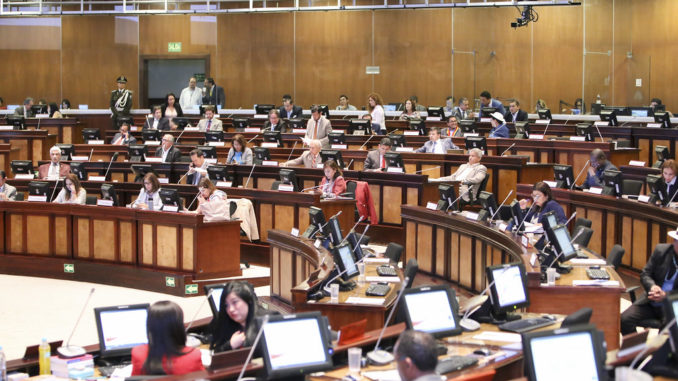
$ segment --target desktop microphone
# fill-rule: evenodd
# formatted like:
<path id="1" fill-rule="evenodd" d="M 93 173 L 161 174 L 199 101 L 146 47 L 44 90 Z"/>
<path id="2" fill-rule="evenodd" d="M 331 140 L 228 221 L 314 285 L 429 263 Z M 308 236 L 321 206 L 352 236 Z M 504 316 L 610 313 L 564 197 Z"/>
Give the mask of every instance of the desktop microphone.
<path id="1" fill-rule="evenodd" d="M 269 319 L 269 315 L 264 315 L 262 318 L 262 324 L 249 352 L 246 360 L 238 376 L 237 381 L 243 380 L 243 376 L 252 358 L 254 352 L 257 347 L 258 343 L 260 339 L 264 329 Z"/>
<path id="2" fill-rule="evenodd" d="M 301 190 L 301 192 L 304 192 L 309 190 L 316 189 L 322 187 L 322 185 L 320 185 L 316 186 L 307 188 Z"/>
<path id="3" fill-rule="evenodd" d="M 87 298 L 74 327 L 67 341 L 65 346 L 57 347 L 57 351 L 60 357 L 65 358 L 71 358 L 81 356 L 86 354 L 85 348 L 77 346 L 70 346 L 70 341 L 84 313 L 88 303 L 91 298 L 92 294 L 95 292 L 95 288 L 92 288 Z"/>
<path id="4" fill-rule="evenodd" d="M 559 258 L 565 253 L 563 252 L 562 252 L 556 256 L 556 257 L 547 268 L 549 268 L 553 266 L 558 259 Z M 575 236 L 575 237 L 571 239 L 570 244 L 572 244 L 584 231 L 585 230 L 580 230 Z"/>
<path id="5" fill-rule="evenodd" d="M 186 130 L 184 129 L 182 129 L 181 133 L 179 135 L 175 140 L 175 144 L 179 144 L 179 140 L 183 134 Z"/>
<path id="6" fill-rule="evenodd" d="M 298 142 L 299 141 L 295 141 L 292 149 L 286 161 L 286 162 L 289 161 Z"/>
<path id="7" fill-rule="evenodd" d="M 468 307 L 459 323 L 462 328 L 468 331 L 475 331 L 481 328 L 480 323 L 468 317 L 478 309 L 476 308 L 472 308 L 469 305 Z M 494 278 L 492 282 L 478 295 L 472 298 L 474 299 L 483 300 L 478 307 L 485 303 L 488 297 L 482 298 L 496 282 L 497 278 Z M 503 271 L 499 275 L 503 275 L 511 266 L 510 264 L 503 264 Z"/>
<path id="8" fill-rule="evenodd" d="M 186 209 L 186 210 L 190 210 L 190 209 L 195 201 L 200 195 L 201 194 L 200 189 L 196 195 L 193 200 Z"/>
<path id="9" fill-rule="evenodd" d="M 418 173 L 432 170 L 438 169 L 442 166 L 436 166 L 436 167 L 425 169 L 417 171 L 414 172 L 414 174 Z"/>
<path id="10" fill-rule="evenodd" d="M 491 224 L 494 218 L 497 214 L 503 205 L 505 204 L 509 197 L 513 192 L 513 190 L 510 190 L 509 194 L 506 196 L 502 203 L 498 206 L 497 210 L 493 213 L 488 222 Z"/>
<path id="11" fill-rule="evenodd" d="M 54 196 L 55 193 L 58 186 L 58 183 L 62 180 L 60 179 L 62 178 L 58 177 L 54 188 L 51 196 L 49 200 L 46 200 L 46 202 L 51 202 L 53 200 Z"/>
<path id="12" fill-rule="evenodd" d="M 93 150 L 95 149 L 92 148 L 90 153 L 88 161 L 92 161 L 91 160 L 93 154 Z"/>
<path id="13" fill-rule="evenodd" d="M 514 143 L 510 145 L 507 149 L 502 152 L 500 156 L 505 156 L 503 155 L 507 152 L 517 144 L 515 143 Z"/>
<path id="14" fill-rule="evenodd" d="M 585 164 L 583 168 L 582 168 L 573 182 L 574 183 L 570 185 L 569 189 L 572 190 L 575 185 L 580 177 L 584 171 L 589 165 L 590 163 L 590 158 Z"/>
<path id="15" fill-rule="evenodd" d="M 256 164 L 253 164 L 252 168 L 250 172 L 246 182 L 244 186 L 244 188 L 247 188 L 248 185 L 252 175 L 255 167 L 256 167 Z"/>
<path id="16" fill-rule="evenodd" d="M 226 119 L 230 118 L 236 113 L 234 113 L 230 114 L 230 115 L 226 117 Z M 237 110 L 241 110 L 242 108 L 242 106 L 237 109 Z"/>
<path id="17" fill-rule="evenodd" d="M 547 130 L 550 125 L 551 121 L 551 119 L 548 119 L 548 123 L 546 125 L 545 129 L 543 133 L 544 138 L 545 140 Z"/>
<path id="18" fill-rule="evenodd" d="M 401 288 L 388 316 L 386 321 L 381 331 L 374 349 L 373 351 L 367 353 L 367 358 L 373 363 L 379 365 L 384 365 L 389 363 L 394 360 L 394 356 L 390 353 L 384 350 L 379 350 L 379 345 L 387 327 L 396 309 L 397 309 L 398 303 L 405 291 L 405 285 L 409 282 L 409 277 L 405 277 L 401 284 Z"/>
<path id="19" fill-rule="evenodd" d="M 106 172 L 105 173 L 104 177 L 104 181 L 106 181 L 107 175 L 109 172 L 111 166 L 113 162 L 117 160 L 118 156 L 118 152 L 114 152 L 111 159 L 109 163 L 109 165 Z"/>
<path id="20" fill-rule="evenodd" d="M 527 217 L 530 213 L 536 204 L 536 199 L 535 199 L 523 218 L 520 225 L 518 227 L 516 231 L 519 235 L 520 234 L 520 230 L 525 222 Z"/>
<path id="21" fill-rule="evenodd" d="M 189 169 L 177 182 L 177 184 L 180 184 L 181 182 L 185 177 L 191 173 L 191 169 L 192 169 L 189 165 Z"/>
<path id="22" fill-rule="evenodd" d="M 574 217 L 576 216 L 577 212 L 575 211 L 566 222 L 564 225 L 567 226 Z"/>
<path id="23" fill-rule="evenodd" d="M 604 142 L 604 140 L 597 124 L 594 123 L 594 127 L 595 126 L 600 138 L 601 138 L 601 142 Z"/>
<path id="24" fill-rule="evenodd" d="M 449 203 L 449 198 L 448 201 L 449 204 L 445 211 L 447 213 L 450 207 L 455 204 L 459 200 L 463 197 L 463 195 L 467 194 L 469 192 L 470 188 L 467 187 L 467 190 L 463 192 L 460 196 L 456 198 L 453 202 Z"/>
<path id="25" fill-rule="evenodd" d="M 258 134 L 257 133 L 254 137 L 247 141 L 247 143 L 250 143 L 254 140 L 260 135 Z"/>
<path id="26" fill-rule="evenodd" d="M 362 150 L 365 145 L 376 135 L 370 135 L 370 136 L 359 148 L 359 150 Z"/>

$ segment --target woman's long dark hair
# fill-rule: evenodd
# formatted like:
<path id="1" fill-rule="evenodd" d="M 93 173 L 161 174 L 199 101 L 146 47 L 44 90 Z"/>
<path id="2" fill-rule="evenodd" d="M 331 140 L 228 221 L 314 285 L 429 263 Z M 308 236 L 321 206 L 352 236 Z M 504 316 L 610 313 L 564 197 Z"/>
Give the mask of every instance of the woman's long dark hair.
<path id="1" fill-rule="evenodd" d="M 341 169 L 336 162 L 332 159 L 328 159 L 324 164 L 324 168 L 327 167 L 331 168 L 336 171 L 335 172 L 331 180 L 332 181 L 336 180 L 339 177 L 343 175 L 343 173 Z"/>
<path id="2" fill-rule="evenodd" d="M 183 117 L 184 114 L 182 109 L 179 103 L 179 99 L 177 98 L 175 94 L 170 92 L 166 95 L 164 104 L 161 107 L 162 118 L 163 117 L 165 117 L 165 113 L 168 106 L 168 100 L 170 96 L 174 97 L 174 107 L 177 113 L 177 117 Z"/>
<path id="3" fill-rule="evenodd" d="M 55 102 L 51 102 L 50 104 L 49 102 L 49 110 L 50 114 L 49 117 L 52 118 L 54 114 L 55 113 L 59 111 L 59 108 Z"/>
<path id="4" fill-rule="evenodd" d="M 219 312 L 216 319 L 212 323 L 212 328 L 213 336 L 210 345 L 210 349 L 218 349 L 230 342 L 231 335 L 236 332 L 242 330 L 241 325 L 233 320 L 228 316 L 226 304 L 226 299 L 232 292 L 248 305 L 248 312 L 245 324 L 244 332 L 246 336 L 246 340 L 243 346 L 248 346 L 252 344 L 257 334 L 257 329 L 255 319 L 258 313 L 257 298 L 253 287 L 250 283 L 243 281 L 235 281 L 228 283 L 221 294 Z"/>
<path id="5" fill-rule="evenodd" d="M 553 198 L 552 199 L 552 194 L 550 186 L 544 182 L 541 182 L 541 181 L 536 183 L 533 187 L 533 191 L 538 191 L 544 194 L 547 198 L 546 202 L 544 202 L 543 206 L 545 206 L 547 202 L 551 201 Z M 534 213 L 538 213 L 541 211 L 542 207 L 536 206 L 535 205 L 535 209 Z"/>
<path id="6" fill-rule="evenodd" d="M 161 301 L 153 304 L 150 308 L 147 320 L 148 350 L 148 355 L 143 366 L 144 372 L 149 375 L 160 374 L 166 374 L 163 365 L 163 358 L 166 358 L 167 366 L 171 374 L 172 362 L 172 357 L 180 356 L 186 353 L 183 352 L 186 341 L 186 335 L 183 322 L 183 311 L 176 303 L 169 301 Z"/>

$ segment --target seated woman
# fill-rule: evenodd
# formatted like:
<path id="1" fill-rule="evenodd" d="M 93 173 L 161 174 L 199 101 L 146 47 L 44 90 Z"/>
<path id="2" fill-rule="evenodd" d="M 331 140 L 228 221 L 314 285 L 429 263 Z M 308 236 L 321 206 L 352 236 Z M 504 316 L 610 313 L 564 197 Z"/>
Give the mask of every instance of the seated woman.
<path id="1" fill-rule="evenodd" d="M 167 93 L 165 102 L 161 108 L 161 113 L 162 117 L 171 120 L 176 117 L 183 117 L 184 114 L 180 105 L 176 100 L 176 96 L 172 93 Z"/>
<path id="2" fill-rule="evenodd" d="M 159 191 L 160 185 L 158 179 L 154 173 L 147 173 L 143 179 L 143 186 L 137 198 L 130 206 L 135 208 L 160 211 L 162 207 L 162 201 L 159 195 Z"/>
<path id="3" fill-rule="evenodd" d="M 196 213 L 205 215 L 204 220 L 207 221 L 221 221 L 230 219 L 229 203 L 225 192 L 218 190 L 209 178 L 202 178 L 199 183 L 198 188 L 199 188 L 198 205 Z"/>
<path id="4" fill-rule="evenodd" d="M 335 198 L 346 191 L 346 183 L 342 175 L 343 175 L 342 171 L 334 160 L 328 160 L 324 163 L 323 170 L 325 175 L 322 179 L 320 188 L 323 193 L 323 197 L 328 198 Z"/>
<path id="5" fill-rule="evenodd" d="M 183 310 L 172 301 L 159 301 L 150 306 L 147 319 L 147 329 L 148 343 L 132 348 L 132 375 L 182 375 L 204 369 L 201 359 L 201 353 L 199 349 L 186 347 L 186 334 L 184 328 Z"/>
<path id="6" fill-rule="evenodd" d="M 226 163 L 229 164 L 237 164 L 252 165 L 253 161 L 253 155 L 252 150 L 248 147 L 243 135 L 241 134 L 236 134 L 233 139 L 232 146 L 229 150 Z"/>
<path id="7" fill-rule="evenodd" d="M 64 180 L 64 186 L 58 194 L 54 202 L 59 203 L 86 204 L 86 190 L 81 186 L 79 181 L 76 175 L 72 173 L 68 173 Z"/>
<path id="8" fill-rule="evenodd" d="M 257 316 L 261 316 L 266 313 L 257 306 L 257 298 L 252 285 L 244 281 L 234 281 L 227 284 L 222 293 L 220 300 L 220 307 L 217 317 L 213 319 L 210 325 L 210 330 L 212 334 L 210 345 L 210 349 L 219 352 L 232 350 L 252 345 L 257 334 L 257 329 L 255 320 Z"/>
<path id="9" fill-rule="evenodd" d="M 525 217 L 524 221 L 534 224 L 541 224 L 541 219 L 544 214 L 553 211 L 555 214 L 558 224 L 563 224 L 567 222 L 567 218 L 562 207 L 554 200 L 553 200 L 550 186 L 544 182 L 538 182 L 533 187 L 531 198 L 534 204 L 535 204 Z M 520 202 L 521 209 L 525 210 L 530 207 L 529 204 L 529 199 L 522 199 Z M 506 229 L 510 231 L 514 224 L 512 220 Z"/>
<path id="10" fill-rule="evenodd" d="M 405 103 L 404 107 L 404 111 L 402 113 L 399 118 L 401 120 L 406 120 L 421 119 L 421 117 L 420 113 L 416 110 L 414 104 L 409 98 Z"/>
<path id="11" fill-rule="evenodd" d="M 678 202 L 678 196 L 675 195 L 678 193 L 678 163 L 673 159 L 669 159 L 664 162 L 661 167 L 662 171 L 662 177 L 666 192 L 666 198 L 665 203 L 672 202 Z"/>
<path id="12" fill-rule="evenodd" d="M 54 102 L 52 102 L 48 104 L 48 110 L 49 118 L 63 118 L 63 116 L 59 110 L 58 105 Z"/>

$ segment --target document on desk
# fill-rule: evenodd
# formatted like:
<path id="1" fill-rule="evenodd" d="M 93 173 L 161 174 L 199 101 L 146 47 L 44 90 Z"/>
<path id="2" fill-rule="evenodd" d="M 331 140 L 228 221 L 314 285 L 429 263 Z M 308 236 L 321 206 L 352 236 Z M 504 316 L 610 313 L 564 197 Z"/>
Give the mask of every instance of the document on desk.
<path id="1" fill-rule="evenodd" d="M 380 282 L 397 283 L 401 282 L 400 278 L 396 276 L 395 277 L 387 276 L 366 276 L 366 278 L 365 278 L 367 282 Z"/>
<path id="2" fill-rule="evenodd" d="M 498 332 L 485 331 L 477 335 L 473 336 L 473 339 L 484 341 L 493 341 L 502 342 L 517 343 L 521 342 L 521 335 L 516 333 Z"/>
<path id="3" fill-rule="evenodd" d="M 606 261 L 602 259 L 594 258 L 574 258 L 570 260 L 571 265 L 572 264 L 583 265 L 606 265 Z"/>
<path id="4" fill-rule="evenodd" d="M 367 265 L 367 263 L 378 264 L 388 264 L 390 260 L 388 259 L 390 258 L 365 258 L 364 261 Z"/>
<path id="5" fill-rule="evenodd" d="M 585 279 L 587 280 L 573 280 L 572 283 L 573 286 L 591 286 L 612 287 L 617 287 L 620 285 L 619 281 L 613 280 L 591 280 Z"/>
<path id="6" fill-rule="evenodd" d="M 525 231 L 526 233 L 543 234 L 544 232 L 543 227 L 539 224 L 534 224 L 527 222 L 524 223 L 525 227 Z"/>
<path id="7" fill-rule="evenodd" d="M 345 303 L 350 304 L 358 304 L 373 305 L 377 305 L 379 306 L 384 304 L 385 298 L 376 298 L 356 297 L 350 297 L 346 299 Z"/>
<path id="8" fill-rule="evenodd" d="M 397 369 L 393 369 L 391 370 L 377 371 L 373 371 L 363 372 L 362 375 L 367 378 L 371 380 L 380 381 L 399 381 L 401 380 Z"/>

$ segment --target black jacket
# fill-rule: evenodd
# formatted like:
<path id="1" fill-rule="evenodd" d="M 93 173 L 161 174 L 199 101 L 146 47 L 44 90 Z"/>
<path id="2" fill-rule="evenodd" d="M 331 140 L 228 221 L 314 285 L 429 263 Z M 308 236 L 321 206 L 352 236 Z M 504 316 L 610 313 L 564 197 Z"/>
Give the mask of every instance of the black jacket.
<path id="1" fill-rule="evenodd" d="M 181 153 L 179 149 L 178 149 L 174 146 L 173 145 L 170 149 L 164 162 L 175 162 L 180 161 L 181 157 Z M 162 146 L 161 146 L 157 148 L 156 153 L 155 152 L 156 157 L 162 157 Z"/>
<path id="2" fill-rule="evenodd" d="M 640 280 L 646 292 L 650 290 L 652 286 L 656 285 L 661 287 L 670 268 L 674 266 L 674 258 L 676 255 L 672 244 L 658 244 L 655 248 L 649 260 L 643 269 L 640 275 Z M 673 286 L 674 290 L 678 289 L 678 276 Z M 646 296 L 642 302 L 649 302 Z"/>
<path id="3" fill-rule="evenodd" d="M 527 112 L 523 110 L 519 110 L 518 113 L 516 122 L 517 121 L 528 121 L 528 116 Z M 506 122 L 515 122 L 513 119 L 512 113 L 508 110 L 504 116 Z"/>
<path id="4" fill-rule="evenodd" d="M 292 115 L 288 115 L 286 110 L 285 110 L 284 106 L 279 107 L 280 117 L 283 118 L 287 118 L 285 119 L 294 118 L 301 118 L 302 116 L 302 111 L 303 111 L 302 107 L 293 104 L 293 108 L 291 114 Z"/>

